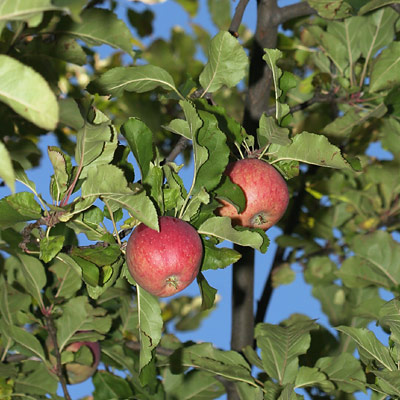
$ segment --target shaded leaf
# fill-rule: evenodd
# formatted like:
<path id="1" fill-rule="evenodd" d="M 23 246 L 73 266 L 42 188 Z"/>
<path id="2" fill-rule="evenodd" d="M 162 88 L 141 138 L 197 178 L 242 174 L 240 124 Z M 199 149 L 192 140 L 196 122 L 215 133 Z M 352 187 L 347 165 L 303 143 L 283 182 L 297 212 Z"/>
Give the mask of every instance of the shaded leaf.
<path id="1" fill-rule="evenodd" d="M 200 272 L 197 277 L 197 282 L 199 286 L 201 294 L 202 300 L 202 310 L 206 310 L 211 308 L 213 307 L 217 290 L 209 285 L 203 274 Z"/>
<path id="2" fill-rule="evenodd" d="M 40 240 L 40 253 L 39 258 L 45 262 L 46 263 L 47 263 L 53 259 L 61 250 L 63 246 L 64 242 L 64 236 L 50 236 L 44 238 Z"/>
<path id="3" fill-rule="evenodd" d="M 216 247 L 211 241 L 205 239 L 203 240 L 204 250 L 204 257 L 202 263 L 201 270 L 204 271 L 210 269 L 215 269 L 224 268 L 236 262 L 241 258 L 241 254 L 235 250 L 227 248 Z"/>
<path id="4" fill-rule="evenodd" d="M 132 390 L 127 381 L 121 377 L 115 375 L 109 372 L 101 370 L 96 373 L 93 378 L 93 384 L 95 388 L 93 393 L 96 399 L 101 400 L 111 400 L 109 399 L 117 400 L 121 400 L 130 398 L 132 394 Z"/>
<path id="5" fill-rule="evenodd" d="M 2 178 L 6 184 L 10 189 L 13 193 L 15 190 L 15 175 L 14 170 L 10 156 L 9 152 L 1 140 L 0 143 L 0 178 Z"/>
<path id="6" fill-rule="evenodd" d="M 289 145 L 291 141 L 288 136 L 290 130 L 286 128 L 279 127 L 273 117 L 268 117 L 264 112 L 260 119 L 259 123 L 259 127 L 257 130 L 257 140 L 260 148 L 262 148 L 268 144 L 273 144 L 273 143 L 284 146 Z"/>

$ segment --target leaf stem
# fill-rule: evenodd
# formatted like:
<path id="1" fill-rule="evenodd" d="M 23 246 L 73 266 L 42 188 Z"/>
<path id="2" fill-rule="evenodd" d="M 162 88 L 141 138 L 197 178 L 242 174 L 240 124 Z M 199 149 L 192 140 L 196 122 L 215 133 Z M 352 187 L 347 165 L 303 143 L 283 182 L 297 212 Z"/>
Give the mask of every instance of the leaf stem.
<path id="1" fill-rule="evenodd" d="M 119 246 L 120 247 L 122 246 L 118 231 L 117 226 L 116 226 L 112 210 L 108 203 L 104 198 L 103 200 L 109 212 L 111 221 L 112 221 L 114 232 L 114 236 L 115 236 Z"/>

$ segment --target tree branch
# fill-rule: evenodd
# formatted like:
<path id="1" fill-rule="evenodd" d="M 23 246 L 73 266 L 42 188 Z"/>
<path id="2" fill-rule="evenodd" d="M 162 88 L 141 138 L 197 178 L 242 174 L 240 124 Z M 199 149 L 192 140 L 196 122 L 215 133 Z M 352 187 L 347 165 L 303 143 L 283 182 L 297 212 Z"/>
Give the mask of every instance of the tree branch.
<path id="1" fill-rule="evenodd" d="M 64 394 L 64 398 L 67 400 L 71 400 L 70 394 L 69 394 L 66 381 L 65 376 L 62 369 L 61 355 L 59 349 L 57 341 L 57 332 L 52 318 L 49 314 L 45 312 L 44 317 L 48 333 L 53 344 L 55 357 L 56 359 L 55 372 L 61 384 Z"/>
<path id="2" fill-rule="evenodd" d="M 250 0 L 240 0 L 237 6 L 229 28 L 229 32 L 235 37 L 239 36 L 238 32 L 243 16 L 245 10 L 249 1 Z"/>
<path id="3" fill-rule="evenodd" d="M 280 8 L 279 15 L 279 22 L 283 24 L 284 23 L 293 19 L 314 14 L 317 14 L 316 10 L 311 7 L 308 3 L 304 1 L 305 2 L 301 2 L 290 5 L 288 5 L 282 8 Z"/>

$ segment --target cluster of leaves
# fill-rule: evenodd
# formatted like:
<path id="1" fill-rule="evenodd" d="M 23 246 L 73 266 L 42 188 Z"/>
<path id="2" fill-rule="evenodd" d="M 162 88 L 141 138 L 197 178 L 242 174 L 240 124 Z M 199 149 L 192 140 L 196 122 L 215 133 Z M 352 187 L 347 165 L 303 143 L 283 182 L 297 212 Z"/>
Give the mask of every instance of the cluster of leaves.
<path id="1" fill-rule="evenodd" d="M 98 370 L 93 378 L 95 399 L 219 397 L 232 381 L 242 399 L 297 398 L 300 387 L 313 395 L 347 396 L 370 387 L 378 397 L 400 396 L 398 362 L 400 313 L 397 299 L 385 304 L 378 291 L 382 287 L 397 296 L 400 280 L 397 265 L 400 247 L 390 234 L 399 229 L 399 100 L 398 41 L 394 40 L 400 27 L 398 13 L 376 0 L 357 8 L 357 2 L 309 2 L 321 15 L 287 23 L 294 36 L 280 35 L 279 49 L 265 49 L 264 59 L 273 74 L 275 107 L 261 116 L 257 132 L 246 132 L 230 112 L 235 105 L 224 107 L 223 92 L 228 90 L 236 102 L 237 85 L 247 74 L 248 58 L 240 42 L 224 30 L 211 39 L 197 26 L 195 39 L 175 28 L 170 42 L 159 39 L 146 48 L 114 13 L 105 9 L 86 7 L 86 1 L 42 0 L 23 2 L 7 0 L 0 5 L 0 108 L 5 132 L 0 143 L 0 176 L 14 193 L 16 180 L 29 189 L 0 199 L 0 249 L 2 253 L 0 268 L 0 325 L 1 343 L 0 392 L 5 399 L 17 395 L 54 399 L 63 371 L 52 364 L 46 342 L 49 336 L 61 356 L 62 365 L 74 361 L 90 366 L 94 355 L 82 350 L 75 354 L 65 350 L 70 342 L 93 341 L 101 343 L 101 359 L 107 370 Z M 339 330 L 337 337 L 305 316 L 295 315 L 278 326 L 260 322 L 254 333 L 259 352 L 247 347 L 242 353 L 218 350 L 210 344 L 181 343 L 168 331 L 172 321 L 177 329 L 193 329 L 213 309 L 217 291 L 208 284 L 203 271 L 227 267 L 242 257 L 237 251 L 219 246 L 225 240 L 266 252 L 269 238 L 261 230 L 232 228 L 230 219 L 213 214 L 222 198 L 241 210 L 246 206 L 242 190 L 222 174 L 234 156 L 261 157 L 275 166 L 288 181 L 294 198 L 287 215 L 300 195 L 305 199 L 290 232 L 277 238 L 278 244 L 288 249 L 287 261 L 275 273 L 274 285 L 289 283 L 293 276 L 290 264 L 299 264 L 329 320 Z M 198 280 L 201 299 L 178 297 L 165 304 L 135 285 L 125 267 L 123 236 L 140 221 L 157 231 L 159 215 L 173 215 L 191 223 L 202 237 L 205 253 Z M 37 164 L 39 153 L 34 140 L 49 131 L 56 132 L 60 146 L 49 146 L 47 156 L 53 167 L 49 190 L 51 201 L 40 193 L 24 171 Z M 181 167 L 165 156 L 176 143 L 191 142 L 195 172 L 188 191 L 179 174 Z M 152 32 L 152 12 L 138 13 L 130 8 L 127 18 L 141 37 Z M 122 66 L 120 53 L 103 62 L 90 46 L 108 44 L 133 58 L 134 66 Z M 378 141 L 393 154 L 393 160 L 383 162 L 364 155 L 369 143 Z M 386 348 L 366 327 L 375 320 L 392 335 Z M 209 8 L 218 27 L 228 28 L 220 10 L 227 2 L 212 1 Z M 205 65 L 194 59 L 198 40 L 209 57 Z M 189 2 L 179 1 L 192 16 L 198 10 Z M 311 107 L 292 114 L 299 102 Z M 140 170 L 140 177 L 135 176 L 131 154 Z M 88 64 L 96 74 L 92 76 L 83 66 Z M 91 243 L 82 247 L 77 236 Z M 218 106 L 204 99 L 212 95 Z M 260 369 L 257 377 L 252 371 L 252 365 Z M 132 42 L 143 50 L 133 52 Z M 360 361 L 352 355 L 357 346 Z M 125 378 L 115 374 L 123 370 Z"/>

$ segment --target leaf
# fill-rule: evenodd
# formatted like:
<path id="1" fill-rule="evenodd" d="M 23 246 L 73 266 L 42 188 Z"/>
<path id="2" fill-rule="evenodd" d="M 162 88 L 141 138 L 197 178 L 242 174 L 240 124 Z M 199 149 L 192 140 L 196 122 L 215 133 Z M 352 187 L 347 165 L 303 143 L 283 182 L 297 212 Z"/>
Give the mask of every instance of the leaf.
<path id="1" fill-rule="evenodd" d="M 264 147 L 268 144 L 273 144 L 273 143 L 284 146 L 291 144 L 291 141 L 288 136 L 290 130 L 286 128 L 279 127 L 274 118 L 263 113 L 260 119 L 259 123 L 259 127 L 257 130 L 257 140 L 260 148 Z"/>
<path id="2" fill-rule="evenodd" d="M 395 341 L 395 342 L 400 344 L 400 301 L 397 299 L 393 299 L 385 304 L 380 310 L 379 315 L 379 324 L 382 326 L 386 326 L 390 328 L 391 334 L 391 340 Z"/>
<path id="3" fill-rule="evenodd" d="M 201 270 L 204 271 L 210 269 L 215 269 L 224 268 L 236 262 L 241 258 L 241 254 L 235 250 L 227 248 L 220 248 L 215 246 L 211 241 L 205 239 L 203 240 L 204 250 L 204 257 L 202 263 Z"/>
<path id="4" fill-rule="evenodd" d="M 96 46 L 105 44 L 118 49 L 121 49 L 133 57 L 135 53 L 132 49 L 132 37 L 129 29 L 125 23 L 121 20 L 111 11 L 99 8 L 90 8 L 83 11 L 80 15 L 83 23 L 75 22 L 69 16 L 63 17 L 55 29 L 58 32 L 70 35 L 79 39 L 92 46 Z"/>
<path id="5" fill-rule="evenodd" d="M 295 160 L 301 162 L 327 167 L 334 168 L 352 169 L 349 163 L 341 155 L 339 148 L 329 143 L 328 139 L 324 136 L 306 132 L 303 132 L 293 137 L 292 144 L 287 146 L 271 145 L 268 152 L 274 155 L 275 160 L 272 163 L 283 160 Z"/>
<path id="6" fill-rule="evenodd" d="M 150 164 L 154 156 L 153 147 L 153 135 L 150 129 L 143 122 L 136 118 L 131 118 L 121 126 L 121 132 L 126 139 L 138 163 L 142 176 L 142 180 L 144 180 L 149 172 Z"/>
<path id="7" fill-rule="evenodd" d="M 140 93 L 151 91 L 158 87 L 160 87 L 168 91 L 177 91 L 173 79 L 169 73 L 163 69 L 159 67 L 151 65 L 143 65 L 145 66 L 123 67 L 117 67 L 108 71 L 101 76 L 90 83 L 86 89 L 91 93 L 98 93 L 102 95 L 110 95 L 114 97 L 120 97 L 124 91 Z"/>
<path id="8" fill-rule="evenodd" d="M 320 16 L 324 18 L 331 19 L 341 19 L 350 16 L 352 8 L 348 3 L 343 0 L 307 0 L 308 4 L 317 11 Z"/>
<path id="9" fill-rule="evenodd" d="M 223 351 L 214 348 L 211 343 L 202 343 L 180 348 L 168 359 L 164 361 L 159 360 L 160 365 L 171 365 L 171 369 L 176 370 L 176 374 L 184 367 L 191 367 L 200 369 L 233 381 L 245 382 L 253 386 L 257 387 L 251 375 L 251 371 L 249 365 L 243 357 L 238 353 L 234 351 Z"/>
<path id="10" fill-rule="evenodd" d="M 216 194 L 216 198 L 222 200 L 226 201 L 234 206 L 239 213 L 245 209 L 246 203 L 246 198 L 240 186 L 232 182 L 228 176 L 224 175 L 221 180 L 220 184 L 214 191 Z"/>
<path id="11" fill-rule="evenodd" d="M 226 143 L 226 136 L 219 130 L 217 121 L 215 116 L 203 111 L 198 111 L 204 123 L 198 133 L 196 139 L 193 144 L 194 150 L 197 154 L 195 166 L 195 180 L 192 192 L 193 195 L 203 188 L 210 191 L 218 185 L 221 179 L 229 160 L 230 150 Z M 200 145 L 203 149 L 198 149 Z M 207 156 L 205 150 L 205 149 L 207 149 Z"/>
<path id="12" fill-rule="evenodd" d="M 261 350 L 261 356 L 264 368 L 268 375 L 275 379 L 277 379 L 280 385 L 294 382 L 298 371 L 298 355 L 305 354 L 310 345 L 311 338 L 309 332 L 317 327 L 313 320 L 297 321 L 288 326 L 281 326 L 264 323 L 256 325 L 255 334 L 258 346 Z"/>
<path id="13" fill-rule="evenodd" d="M 60 352 L 62 352 L 76 332 L 80 331 L 88 317 L 88 313 L 87 309 L 88 299 L 86 296 L 79 296 L 68 301 L 62 308 L 62 316 L 56 320 L 57 332 L 57 342 Z"/>
<path id="14" fill-rule="evenodd" d="M 14 0 L 3 0 L 0 6 L 0 34 L 2 26 L 9 21 L 24 21 L 31 27 L 36 27 L 41 23 L 44 12 L 54 10 L 64 11 L 66 9 L 51 4 L 51 0 L 30 0 L 29 2 Z"/>
<path id="15" fill-rule="evenodd" d="M 43 77 L 31 68 L 14 59 L 6 55 L 0 55 L 0 100 L 7 104 L 17 113 L 26 119 L 39 127 L 47 130 L 51 130 L 55 129 L 58 122 L 58 115 L 59 111 L 56 97 Z M 40 96 L 36 95 L 40 92 Z"/>
<path id="16" fill-rule="evenodd" d="M 339 390 L 349 393 L 353 393 L 356 391 L 361 391 L 365 392 L 366 377 L 359 361 L 352 355 L 348 353 L 343 353 L 335 357 L 323 357 L 318 360 L 315 366 L 321 371 L 324 372 Z"/>
<path id="17" fill-rule="evenodd" d="M 79 289 L 81 288 L 82 284 L 82 276 L 81 271 L 77 272 L 75 268 L 61 260 L 57 258 L 49 269 L 56 275 L 57 279 L 57 290 L 58 298 L 64 298 L 68 299 L 74 296 Z"/>
<path id="18" fill-rule="evenodd" d="M 400 256 L 400 244 L 394 240 L 389 233 L 378 229 L 376 232 L 366 235 L 359 235 L 354 238 L 351 248 L 355 253 L 358 256 L 366 260 L 374 266 L 375 271 L 387 279 L 396 287 L 400 284 L 400 272 L 397 266 L 397 261 Z"/>
<path id="19" fill-rule="evenodd" d="M 370 91 L 373 92 L 392 88 L 400 83 L 400 42 L 393 42 L 379 55 L 376 62 L 373 66 L 370 78 Z"/>
<path id="20" fill-rule="evenodd" d="M 202 127 L 203 123 L 202 119 L 199 116 L 198 110 L 196 109 L 192 103 L 187 100 L 182 100 L 178 102 L 182 108 L 183 109 L 188 126 L 189 134 L 189 139 L 193 139 L 195 136 L 198 130 Z"/>
<path id="21" fill-rule="evenodd" d="M 202 310 L 207 310 L 212 308 L 213 307 L 217 290 L 209 285 L 203 274 L 200 272 L 197 277 L 197 282 L 199 286 L 201 294 L 202 300 Z"/>
<path id="22" fill-rule="evenodd" d="M 88 248 L 82 248 L 76 247 L 72 248 L 70 254 L 73 256 L 77 256 L 93 263 L 99 266 L 104 266 L 109 265 L 115 262 L 121 256 L 121 252 L 118 244 L 112 244 L 106 247 Z"/>
<path id="23" fill-rule="evenodd" d="M 82 197 L 94 200 L 98 197 L 103 198 L 107 201 L 109 205 L 114 211 L 119 208 L 125 209 L 136 218 L 151 228 L 158 231 L 158 216 L 155 208 L 151 200 L 149 199 L 144 190 L 134 192 L 128 188 L 126 180 L 124 176 L 123 171 L 112 165 L 101 165 L 88 168 L 87 178 L 82 187 Z"/>
<path id="24" fill-rule="evenodd" d="M 266 238 L 262 234 L 255 230 L 246 229 L 242 230 L 237 230 L 231 226 L 231 221 L 229 217 L 211 217 L 201 224 L 201 225 L 198 229 L 198 233 L 208 236 L 214 236 L 223 240 L 228 240 L 242 246 L 249 246 L 260 251 L 265 252 L 265 242 Z"/>
<path id="25" fill-rule="evenodd" d="M 78 164 L 82 166 L 86 166 L 96 161 L 96 164 L 107 164 L 112 160 L 114 151 L 117 145 L 117 141 L 116 134 L 108 123 L 94 124 L 86 123 L 77 133 L 77 141 L 75 151 L 75 159 Z M 111 152 L 106 151 L 107 144 L 111 144 L 112 146 Z M 79 177 L 85 177 L 86 173 Z"/>
<path id="26" fill-rule="evenodd" d="M 299 368 L 299 370 L 295 382 L 295 387 L 297 388 L 318 386 L 322 387 L 324 391 L 328 392 L 334 390 L 335 386 L 330 382 L 328 382 L 326 375 L 318 370 L 318 368 L 312 368 L 303 366 Z"/>
<path id="27" fill-rule="evenodd" d="M 42 290 L 46 284 L 47 281 L 44 267 L 42 263 L 34 257 L 23 254 L 19 254 L 18 257 L 21 263 L 21 268 L 23 272 L 24 278 L 24 286 L 28 292 L 29 292 L 42 308 L 44 307 L 42 296 Z"/>
<path id="28" fill-rule="evenodd" d="M 74 264 L 76 264 L 79 268 L 80 269 L 83 280 L 89 285 L 93 286 L 97 286 L 99 284 L 100 276 L 100 271 L 98 267 L 93 263 L 78 256 L 73 256 L 69 257 L 73 260 Z"/>
<path id="29" fill-rule="evenodd" d="M 161 311 L 159 302 L 157 297 L 154 296 L 147 292 L 138 285 L 137 286 L 137 298 L 139 322 L 140 344 L 140 352 L 139 371 L 141 372 L 145 366 L 149 364 L 153 356 L 153 350 L 158 344 L 161 338 L 161 333 L 163 326 L 163 321 L 161 317 Z"/>
<path id="30" fill-rule="evenodd" d="M 231 7 L 230 0 L 208 0 L 207 3 L 209 12 L 212 20 L 215 25 L 222 31 L 228 31 L 231 21 Z"/>
<path id="31" fill-rule="evenodd" d="M 347 137 L 351 133 L 354 128 L 358 127 L 371 118 L 381 118 L 386 114 L 387 110 L 386 106 L 382 103 L 375 107 L 365 112 L 356 112 L 354 108 L 349 109 L 344 115 L 337 118 L 324 127 L 323 132 L 330 138 L 338 140 L 342 140 Z"/>
<path id="32" fill-rule="evenodd" d="M 119 399 L 121 400 L 130 398 L 132 395 L 132 390 L 127 381 L 121 377 L 115 375 L 107 371 L 101 370 L 96 373 L 93 378 L 94 391 L 93 394 L 97 400 L 102 400 Z"/>
<path id="33" fill-rule="evenodd" d="M 377 378 L 376 383 L 387 395 L 396 397 L 400 396 L 400 371 L 371 371 Z"/>
<path id="34" fill-rule="evenodd" d="M 15 175 L 14 170 L 10 156 L 9 152 L 2 141 L 0 141 L 0 176 L 13 193 L 15 192 Z"/>
<path id="35" fill-rule="evenodd" d="M 274 269 L 272 276 L 272 287 L 275 288 L 281 285 L 284 285 L 292 283 L 295 280 L 296 276 L 295 272 L 292 270 L 289 263 L 284 263 L 275 268 Z"/>
<path id="36" fill-rule="evenodd" d="M 201 188 L 201 190 L 197 192 L 194 196 L 192 196 L 187 206 L 184 211 L 183 216 L 182 214 L 181 219 L 185 221 L 189 221 L 195 217 L 199 211 L 200 208 L 202 204 L 208 204 L 210 201 L 210 195 L 206 192 L 204 188 Z"/>
<path id="37" fill-rule="evenodd" d="M 29 356 L 33 355 L 41 359 L 46 362 L 46 358 L 42 346 L 37 338 L 32 334 L 23 329 L 16 326 L 10 326 L 9 329 L 10 335 L 16 343 L 17 342 L 24 349 Z"/>
<path id="38" fill-rule="evenodd" d="M 66 98 L 64 99 L 59 99 L 58 101 L 60 113 L 59 116 L 59 123 L 63 124 L 72 128 L 77 131 L 84 127 L 85 121 L 82 116 L 78 105 L 74 99 L 70 98 Z"/>
<path id="39" fill-rule="evenodd" d="M 382 366 L 390 371 L 394 371 L 397 370 L 396 366 L 390 355 L 389 349 L 383 346 L 381 342 L 376 337 L 373 332 L 370 331 L 365 328 L 358 328 L 343 326 L 336 327 L 336 329 L 350 336 L 356 343 L 362 361 L 367 365 L 371 364 L 371 362 L 377 363 L 380 368 Z"/>
<path id="40" fill-rule="evenodd" d="M 359 11 L 359 15 L 363 15 L 375 9 L 386 6 L 386 5 L 400 3 L 400 1 L 398 0 L 371 0 L 363 6 L 361 7 Z"/>
<path id="41" fill-rule="evenodd" d="M 61 250 L 63 246 L 64 242 L 64 236 L 50 236 L 44 238 L 40 240 L 40 253 L 39 258 L 45 262 L 46 263 L 47 263 L 53 259 Z"/>
<path id="42" fill-rule="evenodd" d="M 222 32 L 221 30 L 211 41 L 209 51 L 209 59 L 199 78 L 201 85 L 205 92 L 213 93 L 224 85 L 231 87 L 235 86 L 240 80 L 244 78 L 248 63 L 248 58 L 242 47 L 237 40 L 228 31 Z"/>
<path id="43" fill-rule="evenodd" d="M 51 163 L 52 163 L 54 171 L 54 175 L 52 179 L 51 187 L 51 191 L 53 199 L 57 201 L 61 200 L 68 188 L 68 183 L 71 175 L 72 167 L 71 161 L 69 156 L 65 154 L 58 147 L 52 146 L 48 146 L 48 155 Z"/>

